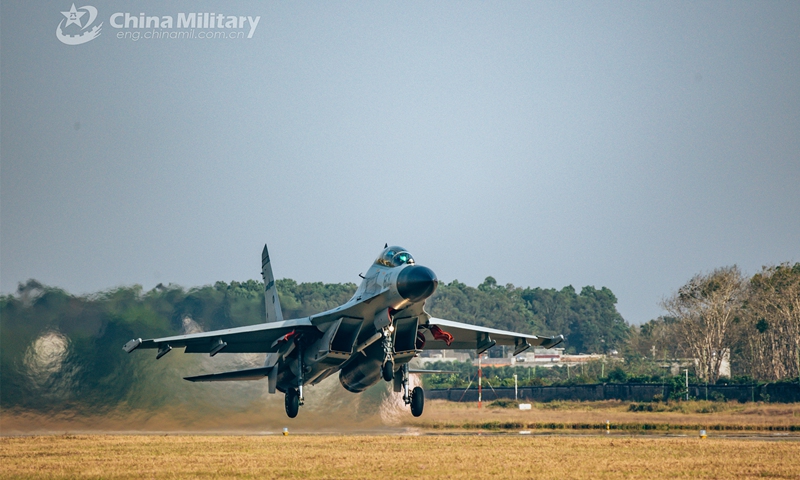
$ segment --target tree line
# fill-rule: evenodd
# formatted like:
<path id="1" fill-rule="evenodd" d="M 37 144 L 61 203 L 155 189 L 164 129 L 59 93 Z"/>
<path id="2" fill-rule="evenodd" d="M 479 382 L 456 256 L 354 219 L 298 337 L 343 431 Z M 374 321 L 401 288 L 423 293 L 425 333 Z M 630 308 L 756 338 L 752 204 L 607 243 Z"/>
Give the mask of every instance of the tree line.
<path id="1" fill-rule="evenodd" d="M 129 338 L 156 337 L 256 324 L 264 321 L 263 283 L 255 280 L 224 282 L 188 289 L 175 285 L 160 285 L 146 292 L 141 286 L 120 287 L 88 295 L 73 295 L 61 289 L 30 280 L 20 285 L 15 295 L 0 295 L 0 404 L 45 408 L 57 404 L 66 407 L 73 404 L 99 406 L 124 402 L 131 405 L 166 398 L 167 394 L 129 397 L 142 388 L 131 390 L 131 378 L 150 384 L 153 392 L 165 387 L 157 383 L 158 374 L 142 375 L 142 365 L 132 361 L 120 348 Z M 616 298 L 608 288 L 583 287 L 579 293 L 571 286 L 560 289 L 523 288 L 499 284 L 490 276 L 480 286 L 471 287 L 457 281 L 441 285 L 428 303 L 428 311 L 435 316 L 491 327 L 546 334 L 565 334 L 567 349 L 574 352 L 619 349 L 628 340 L 629 328 L 616 309 Z M 297 283 L 289 278 L 276 281 L 285 318 L 299 318 L 333 308 L 347 301 L 355 292 L 356 284 Z M 148 369 L 166 369 L 171 363 L 144 362 Z"/>
<path id="2" fill-rule="evenodd" d="M 594 363 L 578 369 L 565 368 L 529 370 L 518 375 L 531 384 L 576 383 L 611 381 L 669 381 L 662 360 L 678 358 L 698 359 L 693 374 L 698 381 L 718 382 L 722 360 L 729 357 L 735 376 L 766 382 L 797 377 L 800 372 L 800 263 L 766 267 L 750 278 L 745 278 L 737 267 L 727 267 L 696 275 L 663 302 L 668 315 L 637 326 L 628 325 L 616 309 L 617 299 L 609 288 L 582 287 L 579 292 L 571 286 L 555 289 L 517 287 L 511 284 L 501 285 L 491 276 L 475 288 L 458 281 L 441 284 L 426 306 L 432 316 L 501 329 L 547 335 L 564 334 L 566 353 L 617 353 L 622 362 Z M 143 377 L 120 347 L 130 338 L 163 336 L 255 324 L 264 321 L 263 283 L 255 280 L 224 282 L 188 289 L 175 285 L 160 285 L 146 292 L 141 286 L 122 287 L 79 297 L 32 280 L 20 285 L 17 293 L 0 297 L 0 405 L 52 405 L 57 391 L 60 406 L 75 402 L 101 406 L 123 401 L 133 405 L 145 399 L 131 396 L 131 377 L 148 383 L 158 376 Z M 355 284 L 298 283 L 288 278 L 276 281 L 285 318 L 299 318 L 323 311 L 345 303 L 357 289 Z M 439 382 L 462 386 L 474 376 L 474 367 L 461 366 L 461 377 L 440 377 Z M 508 384 L 512 370 L 498 369 L 493 374 L 501 384 Z M 147 368 L 167 368 L 163 361 Z"/>
<path id="3" fill-rule="evenodd" d="M 579 294 L 571 285 L 560 289 L 526 288 L 516 287 L 512 284 L 498 285 L 494 277 L 488 277 L 477 288 L 470 287 L 456 280 L 448 284 L 441 284 L 427 303 L 427 310 L 432 316 L 500 329 L 546 335 L 563 334 L 567 339 L 564 346 L 569 353 L 598 352 L 603 353 L 622 348 L 629 336 L 629 327 L 616 309 L 617 299 L 609 288 L 583 287 Z"/>
<path id="4" fill-rule="evenodd" d="M 632 329 L 628 351 L 629 356 L 671 358 L 681 357 L 696 359 L 695 373 L 700 380 L 716 383 L 720 378 L 720 367 L 724 360 L 729 360 L 733 374 L 763 381 L 774 381 L 794 378 L 800 380 L 800 263 L 786 263 L 775 266 L 766 266 L 750 278 L 746 278 L 737 266 L 719 268 L 707 273 L 697 274 L 661 303 L 669 314 Z"/>

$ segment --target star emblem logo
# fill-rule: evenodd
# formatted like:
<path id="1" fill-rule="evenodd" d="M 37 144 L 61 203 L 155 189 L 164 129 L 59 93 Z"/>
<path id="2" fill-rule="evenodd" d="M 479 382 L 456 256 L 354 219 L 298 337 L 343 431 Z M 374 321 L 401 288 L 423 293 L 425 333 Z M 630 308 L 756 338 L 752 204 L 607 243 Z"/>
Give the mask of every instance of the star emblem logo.
<path id="1" fill-rule="evenodd" d="M 77 10 L 74 3 L 73 3 L 70 10 L 67 12 L 60 12 L 65 16 L 67 20 L 65 27 L 76 23 L 79 27 L 83 27 L 80 20 L 82 16 L 86 14 L 86 12 Z"/>
<path id="2" fill-rule="evenodd" d="M 86 5 L 78 7 L 73 3 L 68 11 L 62 11 L 61 13 L 64 17 L 57 26 L 56 32 L 56 36 L 59 41 L 67 45 L 80 45 L 88 42 L 98 37 L 102 27 L 102 22 L 96 25 L 93 24 L 98 17 L 98 10 L 94 6 Z M 88 18 L 82 18 L 88 13 Z M 77 26 L 69 28 L 72 25 Z"/>

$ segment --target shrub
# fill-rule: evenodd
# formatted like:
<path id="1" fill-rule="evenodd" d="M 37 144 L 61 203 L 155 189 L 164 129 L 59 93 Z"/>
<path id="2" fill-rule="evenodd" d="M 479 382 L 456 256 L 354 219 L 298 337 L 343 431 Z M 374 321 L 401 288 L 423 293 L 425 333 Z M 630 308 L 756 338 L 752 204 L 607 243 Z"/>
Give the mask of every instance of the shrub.
<path id="1" fill-rule="evenodd" d="M 496 399 L 488 405 L 488 408 L 519 408 L 519 402 L 515 400 L 507 399 Z"/>

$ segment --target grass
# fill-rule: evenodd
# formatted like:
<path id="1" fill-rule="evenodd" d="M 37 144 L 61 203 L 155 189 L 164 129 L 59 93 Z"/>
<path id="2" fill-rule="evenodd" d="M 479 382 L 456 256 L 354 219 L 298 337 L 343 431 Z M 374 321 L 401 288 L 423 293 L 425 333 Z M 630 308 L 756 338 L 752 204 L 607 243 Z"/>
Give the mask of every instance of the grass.
<path id="1" fill-rule="evenodd" d="M 444 436 L 354 436 L 318 435 L 224 436 L 63 435 L 53 436 L 0 438 L 0 478 L 46 477 L 51 478 L 186 478 L 211 477 L 276 478 L 474 478 L 493 477 L 514 478 L 544 478 L 565 477 L 573 479 L 609 478 L 797 478 L 800 471 L 800 442 L 728 439 L 613 437 L 563 437 L 507 435 Z"/>

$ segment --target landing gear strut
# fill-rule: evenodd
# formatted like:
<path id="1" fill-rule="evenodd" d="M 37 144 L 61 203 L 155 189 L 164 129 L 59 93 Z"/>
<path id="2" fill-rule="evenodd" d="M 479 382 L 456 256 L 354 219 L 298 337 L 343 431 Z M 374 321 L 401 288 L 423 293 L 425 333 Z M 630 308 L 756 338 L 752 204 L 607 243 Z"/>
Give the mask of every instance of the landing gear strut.
<path id="1" fill-rule="evenodd" d="M 391 331 L 388 327 L 383 330 L 383 347 L 385 356 L 382 368 L 382 376 L 385 381 L 390 382 L 394 379 L 394 370 L 393 349 Z"/>
<path id="2" fill-rule="evenodd" d="M 414 388 L 410 393 L 409 390 L 409 366 L 407 362 L 401 367 L 402 375 L 403 397 L 404 402 L 406 405 L 410 405 L 412 415 L 418 417 L 422 415 L 424 407 L 424 393 L 422 388 L 418 386 Z"/>

